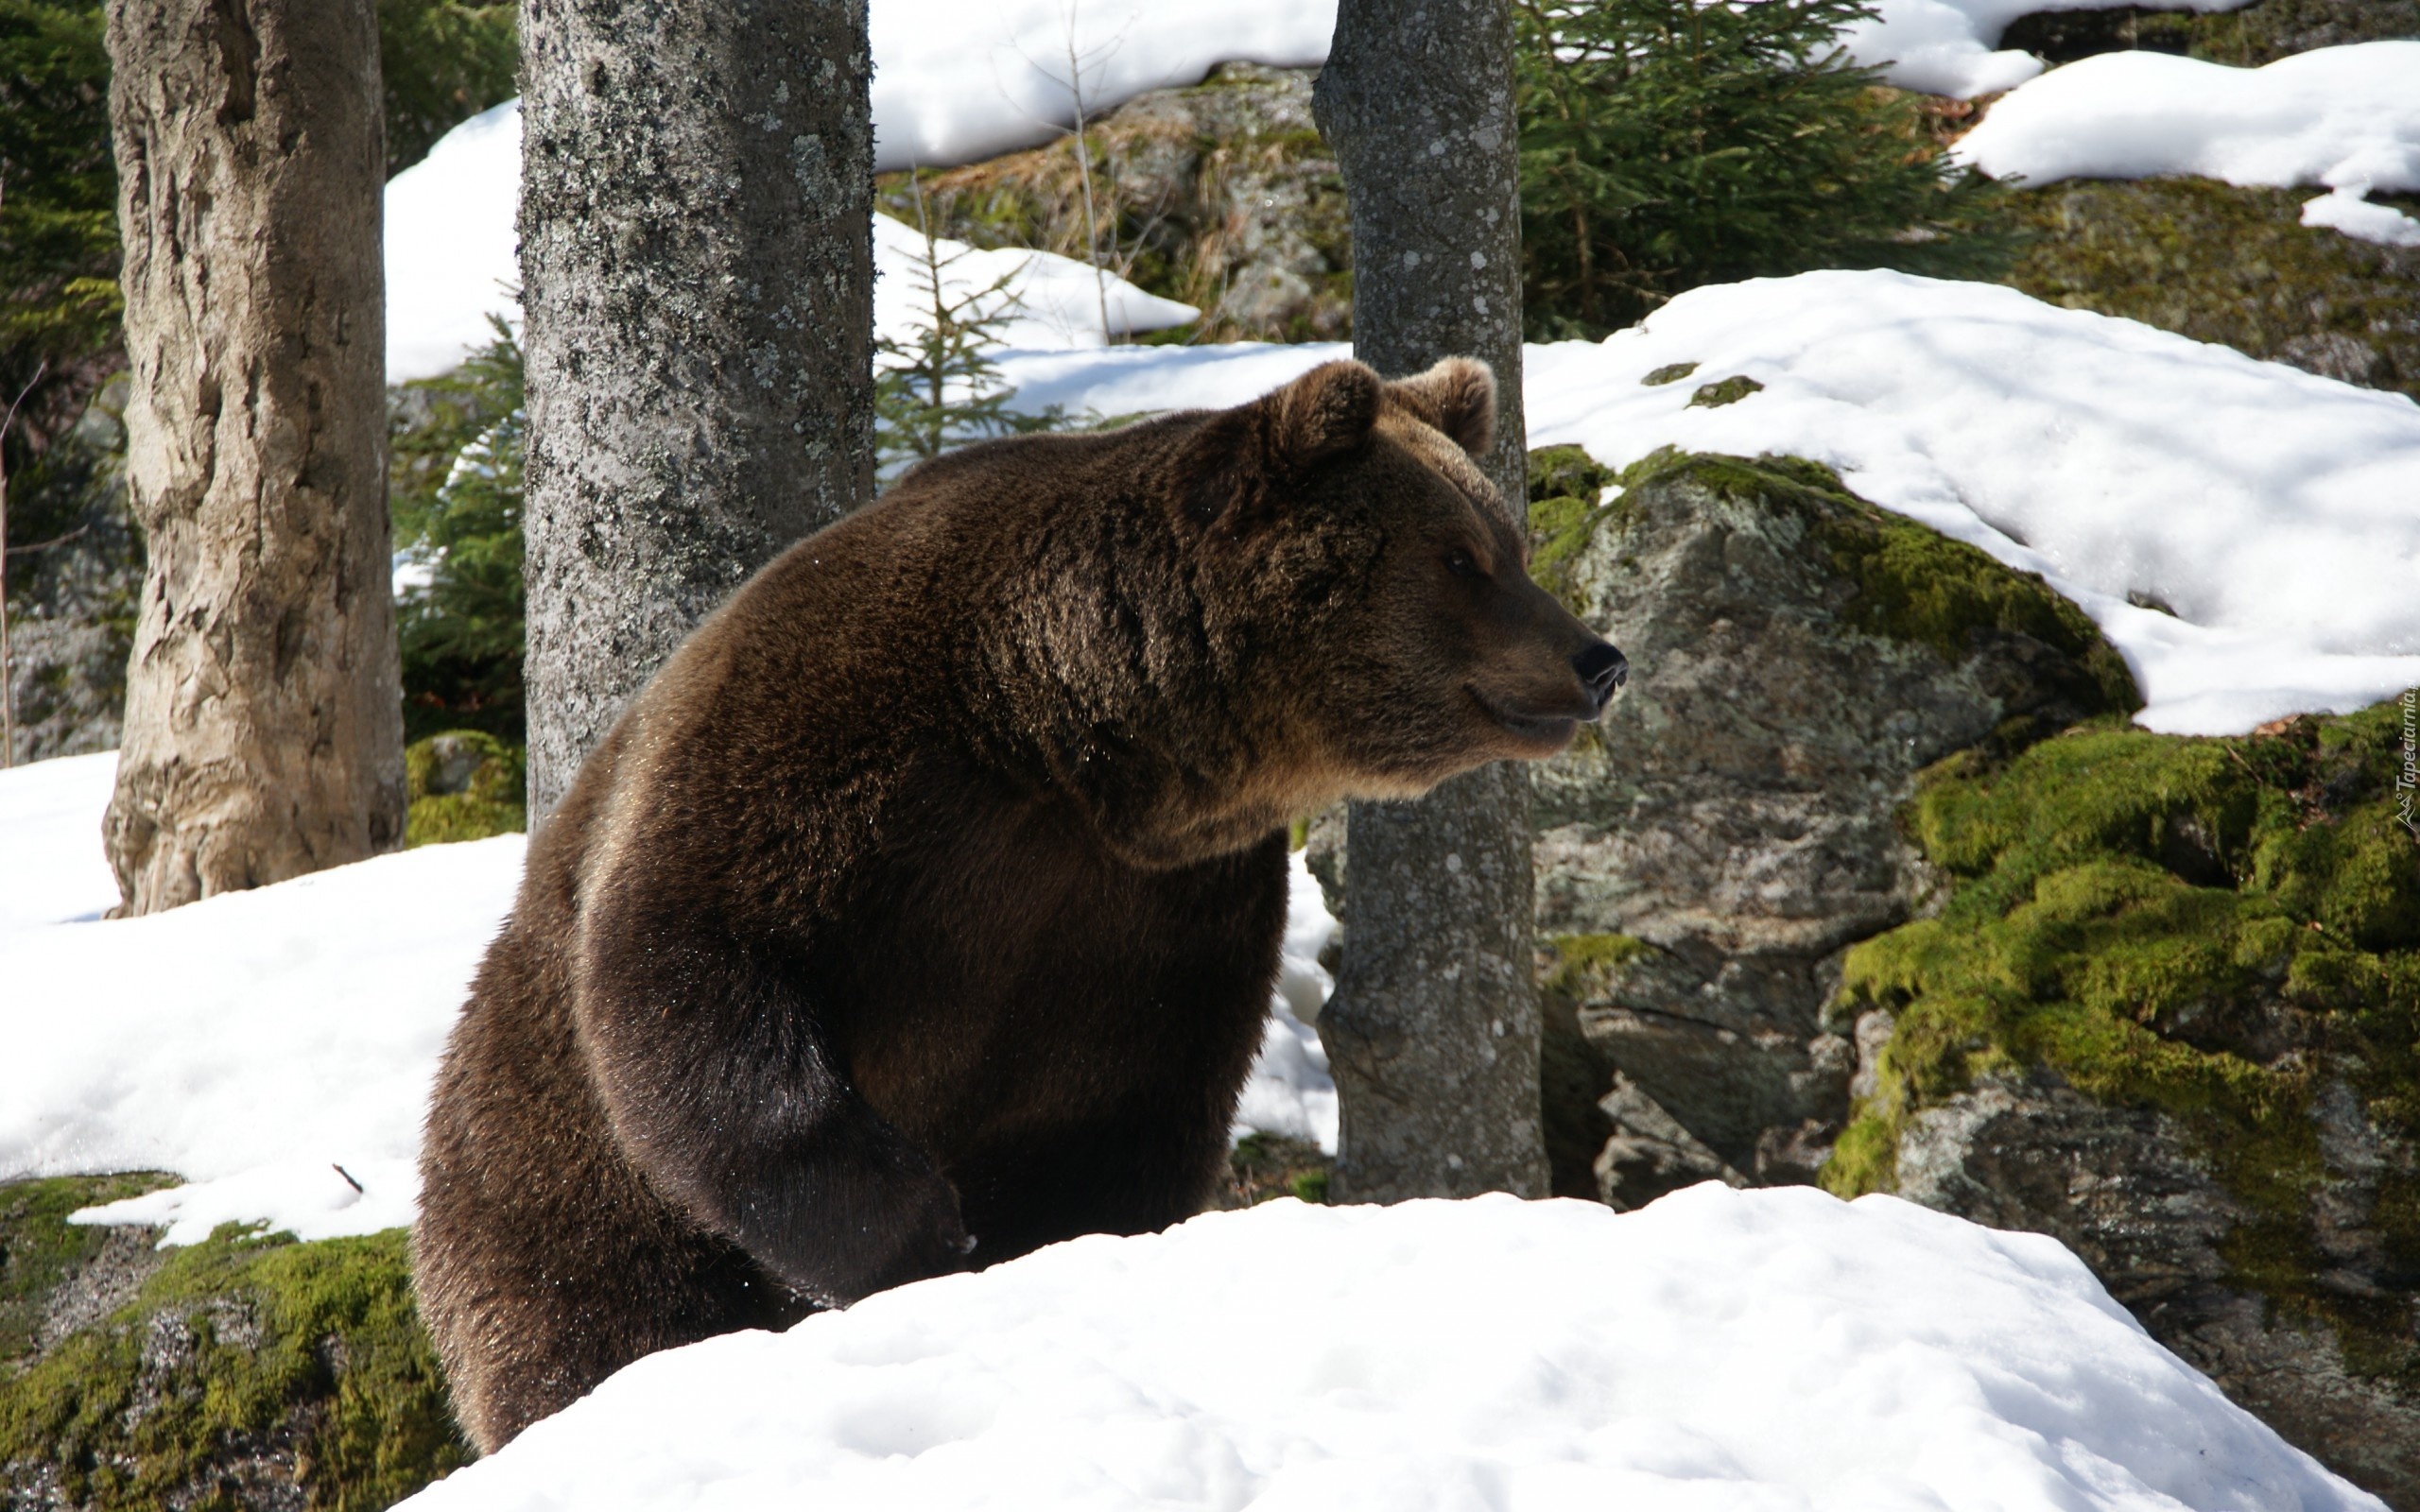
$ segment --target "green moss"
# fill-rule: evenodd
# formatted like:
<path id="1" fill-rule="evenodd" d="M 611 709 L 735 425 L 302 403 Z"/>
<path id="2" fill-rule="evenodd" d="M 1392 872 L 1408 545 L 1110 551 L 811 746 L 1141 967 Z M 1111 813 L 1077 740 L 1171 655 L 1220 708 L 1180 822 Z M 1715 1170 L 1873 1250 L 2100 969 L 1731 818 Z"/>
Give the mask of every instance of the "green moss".
<path id="1" fill-rule="evenodd" d="M 1661 366 L 1646 374 L 1641 381 L 1644 386 L 1663 386 L 1677 382 L 1693 374 L 1700 365 L 1694 361 Z"/>
<path id="2" fill-rule="evenodd" d="M 1761 383 L 1743 374 L 1702 386 L 1696 389 L 1687 403 L 1689 407 L 1720 407 L 1738 402 L 1765 387 Z"/>
<path id="3" fill-rule="evenodd" d="M 50 1350 L 41 1361 L 0 1385 L 0 1464 L 29 1461 L 52 1468 L 68 1501 L 94 1509 L 233 1508 L 243 1503 L 232 1474 L 237 1461 L 291 1447 L 307 1506 L 367 1511 L 387 1506 L 471 1458 L 452 1422 L 433 1349 L 412 1309 L 403 1231 L 303 1245 L 283 1238 L 247 1238 L 229 1225 L 206 1243 L 172 1252 L 130 1305 Z"/>
<path id="4" fill-rule="evenodd" d="M 1644 940 L 1621 934 L 1574 934 L 1553 936 L 1542 942 L 1547 957 L 1539 977 L 1541 990 L 1552 996 L 1579 1000 L 1600 994 L 1629 963 L 1657 954 L 1656 948 Z"/>
<path id="5" fill-rule="evenodd" d="M 526 830 L 524 750 L 479 730 L 455 730 L 413 743 L 406 751 L 407 799 L 406 847 L 470 840 Z M 452 750 L 467 750 L 478 759 L 464 787 L 445 792 L 435 791 L 447 747 L 440 743 L 452 743 Z"/>
<path id="6" fill-rule="evenodd" d="M 1817 524 L 1818 537 L 1857 590 L 1846 610 L 1848 623 L 1866 633 L 1929 645 L 1953 662 L 1968 654 L 1977 631 L 1991 630 L 2027 635 L 2079 664 L 2086 686 L 2078 690 L 2080 705 L 2090 712 L 2131 713 L 2143 702 L 2123 660 L 2083 612 L 2034 574 L 2015 572 L 1978 549 L 1854 498 L 1846 514 L 1829 513 Z"/>
<path id="7" fill-rule="evenodd" d="M 2101 723 L 2041 743 L 2000 764 L 1965 752 L 1924 773 L 1904 819 L 1915 843 L 1956 880 L 1944 912 L 1873 938 L 1848 952 L 1836 1014 L 1889 1008 L 1898 1026 L 1879 1060 L 1879 1090 L 1860 1105 L 1822 1179 L 1842 1195 L 1890 1187 L 1904 1121 L 1987 1077 L 2048 1070 L 2096 1100 L 2169 1114 L 2220 1180 L 2256 1215 L 2226 1242 L 2235 1280 L 2287 1307 L 2325 1318 L 2372 1373 L 2420 1373 L 2420 1346 L 2383 1324 L 2387 1314 L 2322 1284 L 2308 1206 L 2328 1173 L 2311 1112 L 2324 1067 L 2349 1077 L 2370 1121 L 2398 1139 L 2420 1138 L 2420 846 L 2395 823 L 2391 803 L 2400 729 L 2394 704 L 2346 717 L 2300 719 L 2260 735 L 2218 740 L 2168 736 Z M 2394 1269 L 2420 1274 L 2420 1192 L 2399 1177 L 2382 1193 L 2376 1215 Z"/>
<path id="8" fill-rule="evenodd" d="M 0 1189 L 0 1372 L 33 1350 L 46 1302 L 55 1289 L 96 1257 L 108 1235 L 107 1228 L 66 1224 L 67 1215 L 80 1209 L 119 1200 L 174 1182 L 165 1175 L 135 1174 L 92 1177 L 63 1177 L 18 1182 Z"/>
<path id="9" fill-rule="evenodd" d="M 1580 613 L 1566 568 L 1609 519 L 1619 528 L 1626 524 L 1630 507 L 1619 494 L 1608 502 L 1603 494 L 1617 482 L 1617 473 L 1595 460 L 1578 445 L 1533 449 L 1528 458 L 1528 518 L 1533 548 L 1530 569 L 1533 577 Z"/>

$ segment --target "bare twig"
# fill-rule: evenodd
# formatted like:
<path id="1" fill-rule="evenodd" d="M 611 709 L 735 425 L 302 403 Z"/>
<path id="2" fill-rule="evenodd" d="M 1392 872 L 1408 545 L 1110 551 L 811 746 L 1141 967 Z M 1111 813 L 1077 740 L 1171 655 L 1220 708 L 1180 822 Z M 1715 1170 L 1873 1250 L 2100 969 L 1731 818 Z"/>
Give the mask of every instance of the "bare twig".
<path id="1" fill-rule="evenodd" d="M 47 541 L 23 545 L 5 546 L 5 556 L 28 555 L 47 550 L 72 541 L 87 534 L 91 528 L 89 523 Z"/>
<path id="2" fill-rule="evenodd" d="M 1090 167 L 1086 115 L 1077 40 L 1078 0 L 1069 0 L 1064 37 L 1069 74 L 1067 82 L 1075 112 L 1076 147 L 1087 238 L 1087 260 L 1094 264 L 1097 298 L 1105 344 L 1115 344 L 1116 333 L 1111 329 L 1106 303 L 1106 275 L 1099 253 Z"/>

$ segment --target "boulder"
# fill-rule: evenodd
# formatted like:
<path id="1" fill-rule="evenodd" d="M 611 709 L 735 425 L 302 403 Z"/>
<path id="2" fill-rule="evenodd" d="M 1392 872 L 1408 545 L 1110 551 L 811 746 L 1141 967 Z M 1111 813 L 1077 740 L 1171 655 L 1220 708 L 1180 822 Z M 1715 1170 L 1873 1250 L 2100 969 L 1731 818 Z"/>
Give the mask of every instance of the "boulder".
<path id="1" fill-rule="evenodd" d="M 481 730 L 457 730 L 427 737 L 406 747 L 407 801 L 406 847 L 468 840 L 526 830 L 525 750 Z"/>
<path id="2" fill-rule="evenodd" d="M 1565 1085 L 1547 1101 L 1558 1191 L 1583 1185 L 1622 1208 L 1706 1177 L 1762 1183 L 1812 1181 L 1847 1113 L 1857 1051 L 1841 1026 L 1824 1022 L 1844 949 L 1926 909 L 1939 880 L 1895 826 L 1918 771 L 1955 750 L 2018 747 L 2079 719 L 2139 705 L 2125 666 L 2087 619 L 2036 578 L 1852 496 L 1827 470 L 1794 459 L 1656 455 L 1614 481 L 1567 450 L 1532 459 L 1535 574 L 1632 658 L 1633 681 L 1603 719 L 1560 758 L 1533 766 L 1538 934 L 1547 946 L 1547 1072 Z M 1575 1109 L 1569 1088 L 1591 1082 L 1601 1124 Z"/>
<path id="3" fill-rule="evenodd" d="M 1040 148 L 920 177 L 925 208 L 937 232 L 981 247 L 1033 247 L 1090 262 L 1098 247 L 1107 266 L 1152 293 L 1198 306 L 1205 316 L 1187 336 L 1203 341 L 1340 339 L 1350 334 L 1349 220 L 1340 173 L 1311 119 L 1309 73 L 1229 62 L 1198 86 L 1145 93 L 1093 123 L 1088 129 L 1093 223 L 1086 221 L 1085 181 L 1073 135 Z M 918 184 L 908 174 L 893 174 L 878 181 L 880 208 L 914 224 Z"/>

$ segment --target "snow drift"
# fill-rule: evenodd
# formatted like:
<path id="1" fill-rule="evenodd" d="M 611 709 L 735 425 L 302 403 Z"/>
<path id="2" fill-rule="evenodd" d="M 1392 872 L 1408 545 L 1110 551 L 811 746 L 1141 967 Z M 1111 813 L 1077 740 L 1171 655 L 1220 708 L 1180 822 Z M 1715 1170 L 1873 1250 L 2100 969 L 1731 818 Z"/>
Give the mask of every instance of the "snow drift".
<path id="1" fill-rule="evenodd" d="M 1738 1192 L 1708 1183 L 1624 1216 L 1594 1204 L 1482 1199 L 1327 1210 L 1283 1200 L 1243 1212 L 1204 1215 L 1157 1236 L 1078 1239 L 987 1271 L 915 1284 L 776 1333 L 737 1333 L 640 1361 L 512 1444 L 404 1503 L 418 1512 L 769 1507 L 1373 1509 L 1393 1512 L 1622 1507 L 1635 1512 L 1933 1509 L 2059 1512 L 2380 1508 L 2256 1421 L 2146 1335 L 2056 1240 L 1990 1230 L 1885 1196 L 1844 1203 L 1808 1188 Z"/>

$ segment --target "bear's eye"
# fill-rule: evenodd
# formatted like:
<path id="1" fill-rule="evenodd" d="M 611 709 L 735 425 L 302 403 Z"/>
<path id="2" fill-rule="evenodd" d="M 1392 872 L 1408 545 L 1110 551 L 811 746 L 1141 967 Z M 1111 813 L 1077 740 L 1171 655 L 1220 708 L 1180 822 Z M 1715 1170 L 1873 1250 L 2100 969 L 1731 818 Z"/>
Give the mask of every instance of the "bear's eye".
<path id="1" fill-rule="evenodd" d="M 1470 552 L 1457 548 L 1448 553 L 1445 561 L 1448 570 L 1456 576 L 1468 578 L 1476 578 L 1485 576 Z"/>

